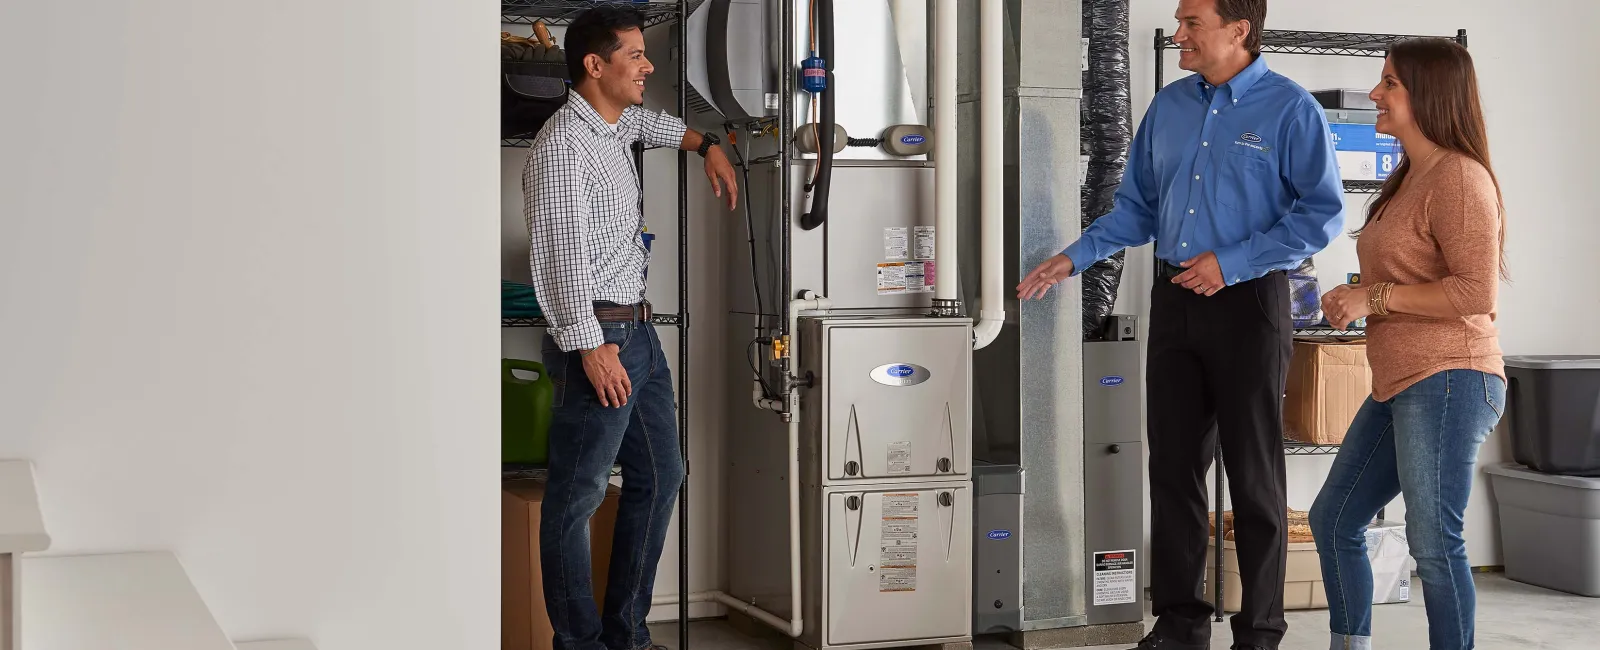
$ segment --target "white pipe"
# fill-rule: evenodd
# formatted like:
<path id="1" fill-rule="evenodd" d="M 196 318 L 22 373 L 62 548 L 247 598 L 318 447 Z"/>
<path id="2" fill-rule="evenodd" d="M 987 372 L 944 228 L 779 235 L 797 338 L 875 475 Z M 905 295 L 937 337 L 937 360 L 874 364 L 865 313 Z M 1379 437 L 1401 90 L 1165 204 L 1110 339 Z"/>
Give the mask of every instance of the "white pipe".
<path id="1" fill-rule="evenodd" d="M 980 92 L 981 246 L 981 276 L 980 319 L 974 330 L 974 349 L 981 349 L 994 341 L 1006 320 L 1003 280 L 1004 234 L 1003 167 L 1004 163 L 1003 80 L 1003 50 L 1004 0 L 982 0 L 980 20 Z"/>
<path id="2" fill-rule="evenodd" d="M 693 593 L 687 596 L 689 602 L 720 602 L 797 639 L 803 633 L 800 510 L 800 459 L 799 455 L 800 421 L 798 387 L 788 390 L 788 475 L 789 555 L 791 579 L 791 611 L 794 618 L 787 620 L 719 591 Z M 831 301 L 808 291 L 801 298 L 790 301 L 788 312 L 788 325 L 789 339 L 787 353 L 790 359 L 790 372 L 797 370 L 800 360 L 800 337 L 797 330 L 800 312 L 831 309 Z M 670 595 L 654 598 L 652 605 L 670 605 L 679 602 L 679 596 Z M 774 401 L 756 398 L 756 406 L 766 408 Z M 755 390 L 759 393 L 759 384 Z"/>
<path id="3" fill-rule="evenodd" d="M 798 613 L 794 622 L 792 623 L 757 607 L 751 603 L 744 602 L 724 592 L 716 590 L 689 594 L 688 603 L 716 602 L 731 608 L 797 638 L 801 632 Z M 676 596 L 663 596 L 653 599 L 652 606 L 676 605 L 680 599 Z"/>
<path id="4" fill-rule="evenodd" d="M 957 96 L 957 0 L 937 0 L 936 13 L 934 117 L 935 201 L 935 253 L 936 269 L 935 300 L 958 301 L 957 194 L 958 173 Z"/>

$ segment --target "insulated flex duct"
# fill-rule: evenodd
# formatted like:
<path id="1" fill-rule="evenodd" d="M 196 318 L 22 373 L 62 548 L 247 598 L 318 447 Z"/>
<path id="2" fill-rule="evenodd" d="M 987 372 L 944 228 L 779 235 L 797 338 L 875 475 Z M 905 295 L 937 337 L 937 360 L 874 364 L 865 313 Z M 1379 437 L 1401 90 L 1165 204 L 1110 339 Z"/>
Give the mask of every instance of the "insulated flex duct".
<path id="1" fill-rule="evenodd" d="M 1129 52 L 1129 0 L 1082 0 L 1082 17 L 1087 53 L 1087 69 L 1083 73 L 1084 100 L 1081 105 L 1081 152 L 1087 159 L 1086 181 L 1081 189 L 1082 225 L 1086 230 L 1091 223 L 1112 210 L 1115 196 L 1123 176 L 1132 135 Z M 1125 253 L 1120 252 L 1082 272 L 1083 310 L 1083 329 L 1085 340 L 1101 340 L 1106 321 L 1115 306 Z"/>

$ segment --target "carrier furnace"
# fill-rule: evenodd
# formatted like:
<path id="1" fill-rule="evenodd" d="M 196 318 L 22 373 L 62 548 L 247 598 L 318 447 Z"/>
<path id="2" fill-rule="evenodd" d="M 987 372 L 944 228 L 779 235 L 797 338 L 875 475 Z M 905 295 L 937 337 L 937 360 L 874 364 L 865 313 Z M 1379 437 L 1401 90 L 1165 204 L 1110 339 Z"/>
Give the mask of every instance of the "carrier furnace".
<path id="1" fill-rule="evenodd" d="M 705 0 L 686 21 L 691 107 L 733 133 L 752 208 L 726 231 L 728 265 L 750 271 L 728 282 L 729 331 L 750 333 L 730 343 L 750 353 L 730 366 L 727 442 L 727 604 L 817 649 L 869 649 L 963 642 L 984 634 L 1004 634 L 1020 644 L 1135 641 L 1142 633 L 1142 517 L 1139 353 L 1131 323 L 1113 318 L 1117 336 L 1085 344 L 1077 284 L 1068 282 L 1041 301 L 1017 305 L 1013 288 L 1021 273 L 1069 243 L 1079 233 L 1079 5 L 1069 0 Z"/>

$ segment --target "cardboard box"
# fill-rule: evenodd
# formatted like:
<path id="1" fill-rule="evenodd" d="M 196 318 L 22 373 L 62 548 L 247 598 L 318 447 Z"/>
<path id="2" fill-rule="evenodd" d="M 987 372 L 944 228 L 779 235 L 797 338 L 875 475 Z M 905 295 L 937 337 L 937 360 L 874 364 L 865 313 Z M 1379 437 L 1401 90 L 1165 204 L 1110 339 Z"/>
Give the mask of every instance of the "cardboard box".
<path id="1" fill-rule="evenodd" d="M 1352 421 L 1372 390 L 1372 372 L 1366 356 L 1365 340 L 1353 341 L 1296 341 L 1287 381 L 1284 409 L 1284 426 L 1287 437 L 1302 442 L 1314 444 L 1341 444 Z"/>
<path id="2" fill-rule="evenodd" d="M 1369 526 L 1366 536 L 1367 554 L 1372 567 L 1374 582 L 1373 604 L 1409 603 L 1414 566 L 1406 540 L 1404 523 L 1380 521 Z M 1289 543 L 1285 577 L 1285 609 L 1292 610 L 1327 608 L 1327 598 L 1320 561 L 1315 542 Z M 1238 569 L 1236 542 L 1225 540 L 1223 558 L 1223 607 L 1225 612 L 1238 612 L 1242 603 L 1242 579 Z M 1215 540 L 1208 545 L 1205 595 L 1209 599 L 1212 593 L 1210 581 L 1215 574 Z"/>
<path id="3" fill-rule="evenodd" d="M 1285 577 L 1284 606 L 1286 610 L 1327 608 L 1326 592 L 1323 584 L 1320 561 L 1314 542 L 1289 543 Z M 1224 541 L 1223 566 L 1223 607 L 1226 612 L 1236 612 L 1241 609 L 1243 589 L 1235 542 Z M 1208 601 L 1213 594 L 1210 581 L 1215 574 L 1215 539 L 1208 544 L 1205 594 Z"/>
<path id="4" fill-rule="evenodd" d="M 553 650 L 553 633 L 545 606 L 539 553 L 539 533 L 545 484 L 542 480 L 505 482 L 502 486 L 502 650 Z M 593 589 L 597 608 L 601 607 L 604 599 L 620 492 L 615 485 L 609 487 L 604 501 L 590 521 L 591 554 Z"/>

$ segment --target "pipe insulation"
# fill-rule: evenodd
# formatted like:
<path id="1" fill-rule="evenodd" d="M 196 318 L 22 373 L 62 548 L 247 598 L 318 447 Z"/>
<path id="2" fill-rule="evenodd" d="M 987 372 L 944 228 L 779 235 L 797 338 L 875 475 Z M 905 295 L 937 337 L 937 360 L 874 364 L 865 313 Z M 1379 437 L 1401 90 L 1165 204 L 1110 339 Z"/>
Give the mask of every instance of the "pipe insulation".
<path id="1" fill-rule="evenodd" d="M 1004 268 L 1004 179 L 1003 173 L 1005 144 L 1003 79 L 1004 73 L 1004 14 L 1005 0 L 982 0 L 980 18 L 980 243 L 981 249 L 980 272 L 980 318 L 974 328 L 974 349 L 982 349 L 996 339 L 1005 321 Z M 940 47 L 945 50 L 944 44 L 952 41 L 941 41 Z"/>
<path id="2" fill-rule="evenodd" d="M 1081 153 L 1087 157 L 1087 178 L 1081 190 L 1082 226 L 1086 228 L 1113 209 L 1116 193 L 1123 177 L 1133 132 L 1130 95 L 1129 34 L 1129 0 L 1082 0 L 1082 17 L 1088 52 L 1088 69 L 1083 72 L 1084 99 L 1081 105 Z M 1085 340 L 1098 340 L 1103 336 L 1104 326 L 1115 306 L 1126 253 L 1121 251 L 1110 258 L 1097 263 L 1082 272 L 1083 327 Z"/>

